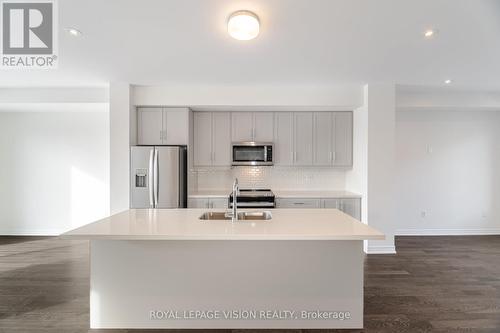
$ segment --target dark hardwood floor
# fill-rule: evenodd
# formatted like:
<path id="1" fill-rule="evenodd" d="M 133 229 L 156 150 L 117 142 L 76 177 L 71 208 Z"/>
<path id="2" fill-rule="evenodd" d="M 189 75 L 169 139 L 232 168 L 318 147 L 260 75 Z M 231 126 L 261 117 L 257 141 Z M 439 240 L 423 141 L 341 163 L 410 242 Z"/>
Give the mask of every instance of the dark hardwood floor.
<path id="1" fill-rule="evenodd" d="M 365 329 L 359 332 L 500 332 L 500 236 L 471 236 L 467 237 L 397 237 L 398 255 L 371 255 L 366 257 L 365 284 Z M 88 332 L 89 311 L 88 298 L 88 242 L 63 240 L 56 238 L 0 237 L 0 332 L 79 332 Z"/>

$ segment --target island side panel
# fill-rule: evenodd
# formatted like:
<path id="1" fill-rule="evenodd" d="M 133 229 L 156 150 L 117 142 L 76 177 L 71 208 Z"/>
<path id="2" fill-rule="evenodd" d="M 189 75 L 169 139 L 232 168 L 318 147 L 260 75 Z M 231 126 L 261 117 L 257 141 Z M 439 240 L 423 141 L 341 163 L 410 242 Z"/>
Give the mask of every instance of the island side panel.
<path id="1" fill-rule="evenodd" d="M 91 267 L 90 322 L 91 328 L 295 328 L 363 328 L 363 260 L 362 241 L 229 241 L 139 241 L 93 240 L 91 244 Z M 351 319 L 302 319 L 303 310 L 313 318 L 318 311 L 330 311 L 330 316 L 350 314 Z M 223 319 L 233 309 L 237 315 L 249 315 L 250 319 Z M 197 319 L 195 317 L 220 314 L 221 319 Z M 264 310 L 279 311 L 283 319 L 272 319 L 276 312 L 262 314 Z M 202 311 L 193 317 L 186 311 Z M 285 311 L 295 311 L 293 316 Z"/>

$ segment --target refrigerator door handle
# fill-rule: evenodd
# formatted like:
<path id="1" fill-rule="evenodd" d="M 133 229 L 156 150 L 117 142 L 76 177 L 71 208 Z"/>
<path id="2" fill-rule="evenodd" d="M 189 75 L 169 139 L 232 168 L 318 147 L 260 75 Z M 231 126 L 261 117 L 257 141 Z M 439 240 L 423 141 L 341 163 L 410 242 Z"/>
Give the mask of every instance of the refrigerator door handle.
<path id="1" fill-rule="evenodd" d="M 149 198 L 150 208 L 154 208 L 155 204 L 154 197 L 154 190 L 155 184 L 154 186 L 155 181 L 154 170 L 154 162 L 155 150 L 154 148 L 150 150 L 149 163 L 149 169 L 148 171 L 149 175 L 148 180 L 149 194 Z"/>
<path id="2" fill-rule="evenodd" d="M 158 194 L 159 189 L 158 176 L 158 151 L 155 147 L 154 150 L 154 158 L 153 165 L 154 185 L 153 189 L 154 195 L 153 194 L 154 199 L 154 208 L 157 208 L 158 204 L 158 200 L 159 192 Z"/>

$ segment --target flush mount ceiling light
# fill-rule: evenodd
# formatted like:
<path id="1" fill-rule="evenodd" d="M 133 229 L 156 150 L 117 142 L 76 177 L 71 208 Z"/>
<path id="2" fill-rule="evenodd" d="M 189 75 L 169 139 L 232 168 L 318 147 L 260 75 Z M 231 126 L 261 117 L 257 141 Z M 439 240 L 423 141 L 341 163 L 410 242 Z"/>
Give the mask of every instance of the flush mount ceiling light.
<path id="1" fill-rule="evenodd" d="M 259 34 L 260 26 L 259 20 L 257 15 L 249 11 L 237 11 L 230 15 L 227 25 L 229 35 L 234 38 L 238 40 L 250 40 L 254 38 Z"/>
<path id="2" fill-rule="evenodd" d="M 451 84 L 452 82 L 452 80 L 451 79 L 447 79 L 443 82 L 446 84 Z"/>
<path id="3" fill-rule="evenodd" d="M 82 32 L 75 28 L 70 27 L 63 29 L 70 35 L 76 37 L 78 37 L 82 35 Z"/>
<path id="4" fill-rule="evenodd" d="M 438 31 L 433 29 L 429 29 L 424 32 L 424 37 L 427 38 L 431 38 L 435 36 L 437 32 Z"/>

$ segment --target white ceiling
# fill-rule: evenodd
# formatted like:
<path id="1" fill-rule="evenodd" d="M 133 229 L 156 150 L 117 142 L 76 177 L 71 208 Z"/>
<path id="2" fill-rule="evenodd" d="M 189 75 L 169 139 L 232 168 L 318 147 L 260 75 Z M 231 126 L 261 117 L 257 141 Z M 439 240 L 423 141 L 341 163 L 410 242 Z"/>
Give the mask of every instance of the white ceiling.
<path id="1" fill-rule="evenodd" d="M 48 71 L 0 71 L 0 86 L 28 86 L 103 85 L 111 81 L 122 81 L 141 85 L 188 84 L 227 85 L 307 85 L 360 84 L 375 82 L 387 82 L 405 85 L 442 85 L 445 79 L 452 78 L 455 86 L 495 89 L 500 88 L 500 1 L 496 0 L 302 0 L 153 0 L 146 1 L 127 0 L 64 0 L 58 2 L 60 12 L 59 69 Z M 255 40 L 244 42 L 231 39 L 226 32 L 226 19 L 231 12 L 243 9 L 253 10 L 261 19 L 261 34 Z M 75 27 L 84 33 L 80 38 L 71 37 L 63 31 L 63 27 Z M 423 39 L 423 32 L 430 27 L 440 30 L 437 36 L 430 40 Z"/>

